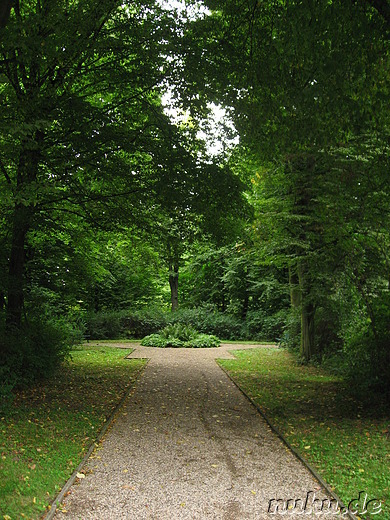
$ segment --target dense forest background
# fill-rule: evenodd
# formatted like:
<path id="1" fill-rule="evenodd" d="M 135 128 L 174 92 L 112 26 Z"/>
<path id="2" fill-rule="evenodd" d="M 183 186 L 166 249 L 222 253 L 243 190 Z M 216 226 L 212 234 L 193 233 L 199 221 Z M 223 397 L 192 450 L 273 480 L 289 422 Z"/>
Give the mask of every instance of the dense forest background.
<path id="1" fill-rule="evenodd" d="M 345 374 L 363 393 L 367 388 L 390 392 L 390 307 L 389 58 L 390 4 L 380 0 L 255 1 L 207 0 L 182 3 L 57 0 L 21 0 L 0 5 L 0 374 L 4 389 L 52 373 L 74 342 L 87 338 L 139 338 L 177 320 L 227 339 L 271 340 L 296 351 L 301 362 L 327 363 Z"/>

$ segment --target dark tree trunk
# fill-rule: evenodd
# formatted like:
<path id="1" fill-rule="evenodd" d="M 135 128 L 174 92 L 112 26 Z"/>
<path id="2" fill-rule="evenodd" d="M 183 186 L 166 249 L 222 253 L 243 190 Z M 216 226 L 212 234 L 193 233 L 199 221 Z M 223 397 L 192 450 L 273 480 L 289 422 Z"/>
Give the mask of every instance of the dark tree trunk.
<path id="1" fill-rule="evenodd" d="M 25 242 L 30 223 L 30 212 L 27 207 L 20 205 L 16 205 L 15 208 L 9 264 L 8 279 L 8 295 L 7 300 L 6 327 L 21 328 L 24 296 L 24 278 L 25 256 Z"/>
<path id="2" fill-rule="evenodd" d="M 8 21 L 11 9 L 17 4 L 16 0 L 1 0 L 0 5 L 0 28 L 6 26 Z"/>
<path id="3" fill-rule="evenodd" d="M 315 310 L 313 304 L 302 304 L 301 317 L 301 358 L 304 363 L 308 363 L 313 356 L 315 350 L 314 345 L 315 332 L 314 323 Z"/>
<path id="4" fill-rule="evenodd" d="M 315 336 L 314 320 L 315 316 L 315 306 L 310 300 L 310 278 L 302 261 L 297 268 L 300 289 L 301 309 L 301 341 L 300 352 L 302 363 L 308 363 L 315 352 L 315 346 L 314 342 Z"/>
<path id="5" fill-rule="evenodd" d="M 16 202 L 14 208 L 13 223 L 10 254 L 9 258 L 8 281 L 7 306 L 6 315 L 6 328 L 21 328 L 22 319 L 24 296 L 25 254 L 26 237 L 31 225 L 32 218 L 34 213 L 33 206 L 28 200 L 28 189 L 31 183 L 35 181 L 37 175 L 39 160 L 39 144 L 43 139 L 43 135 L 37 132 L 35 138 L 35 142 L 30 142 L 29 147 L 22 151 L 20 158 L 17 179 L 17 196 L 21 191 L 27 199 L 24 203 Z"/>
<path id="6" fill-rule="evenodd" d="M 175 264 L 170 265 L 169 276 L 169 282 L 171 294 L 171 310 L 175 312 L 178 308 L 178 297 L 179 275 L 179 267 L 178 263 L 173 263 Z"/>

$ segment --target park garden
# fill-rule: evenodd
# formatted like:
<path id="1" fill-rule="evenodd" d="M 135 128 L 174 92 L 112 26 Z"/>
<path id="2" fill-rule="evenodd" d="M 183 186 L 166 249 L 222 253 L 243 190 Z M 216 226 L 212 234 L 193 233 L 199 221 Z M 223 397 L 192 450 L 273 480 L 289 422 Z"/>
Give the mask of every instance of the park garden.
<path id="1" fill-rule="evenodd" d="M 390 98 L 390 6 L 386 0 L 252 1 L 211 0 L 180 2 L 149 1 L 121 2 L 30 0 L 3 2 L 0 11 L 0 497 L 3 519 L 40 517 L 114 409 L 142 372 L 143 362 L 124 359 L 124 352 L 109 347 L 111 339 L 129 343 L 160 334 L 160 347 L 216 348 L 218 341 L 270 343 L 279 347 L 238 353 L 236 360 L 220 364 L 343 498 L 364 490 L 389 508 L 390 292 L 390 178 L 389 148 Z"/>

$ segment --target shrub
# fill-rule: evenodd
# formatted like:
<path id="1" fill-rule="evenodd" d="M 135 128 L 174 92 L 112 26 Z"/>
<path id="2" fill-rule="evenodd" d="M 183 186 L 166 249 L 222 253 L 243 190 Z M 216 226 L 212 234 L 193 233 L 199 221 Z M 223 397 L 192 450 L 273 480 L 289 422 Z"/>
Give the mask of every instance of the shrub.
<path id="1" fill-rule="evenodd" d="M 119 339 L 124 337 L 137 339 L 157 332 L 168 323 L 168 314 L 161 309 L 155 308 L 149 309 L 134 309 L 115 311 L 102 311 L 89 313 L 86 319 L 86 334 L 89 339 Z"/>
<path id="2" fill-rule="evenodd" d="M 219 347 L 221 342 L 220 342 L 219 338 L 213 335 L 209 335 L 202 333 L 198 334 L 192 339 L 186 342 L 184 346 L 188 348 L 210 348 Z"/>
<path id="3" fill-rule="evenodd" d="M 157 334 L 152 334 L 147 336 L 142 340 L 141 345 L 164 348 L 170 347 L 175 348 L 205 348 L 218 347 L 220 344 L 220 340 L 215 336 L 198 333 L 193 327 L 179 323 L 175 323 L 167 326 Z"/>
<path id="4" fill-rule="evenodd" d="M 179 323 L 174 323 L 167 326 L 159 332 L 161 336 L 167 339 L 172 338 L 176 338 L 182 341 L 189 341 L 195 337 L 199 333 L 190 325 L 186 325 L 182 323 L 178 322 Z"/>
<path id="5" fill-rule="evenodd" d="M 284 308 L 277 312 L 272 314 L 266 314 L 262 309 L 249 311 L 246 319 L 246 329 L 248 338 L 258 340 L 268 340 L 273 341 L 280 340 L 282 337 L 286 326 L 288 310 Z"/>
<path id="6" fill-rule="evenodd" d="M 142 340 L 141 345 L 145 346 L 156 347 L 165 348 L 167 345 L 167 338 L 162 337 L 160 334 L 152 334 L 147 336 Z"/>
<path id="7" fill-rule="evenodd" d="M 2 344 L 2 350 L 6 353 L 5 358 L 0 365 L 0 394 L 4 397 L 9 397 L 14 387 L 27 385 L 35 381 L 51 376 L 69 354 L 75 338 L 73 328 L 64 320 L 50 320 L 46 322 L 33 321 L 23 325 L 21 330 L 10 331 L 0 330 L 0 340 Z"/>
<path id="8" fill-rule="evenodd" d="M 205 334 L 214 335 L 228 340 L 239 339 L 245 339 L 246 335 L 242 321 L 233 316 L 219 312 L 213 305 L 206 305 L 190 309 L 180 309 L 171 315 L 169 320 L 173 323 L 181 323 L 195 327 L 197 331 Z"/>
<path id="9" fill-rule="evenodd" d="M 118 339 L 124 336 L 124 330 L 123 321 L 126 315 L 123 311 L 101 311 L 103 312 L 89 314 L 86 319 L 86 337 L 90 339 Z"/>

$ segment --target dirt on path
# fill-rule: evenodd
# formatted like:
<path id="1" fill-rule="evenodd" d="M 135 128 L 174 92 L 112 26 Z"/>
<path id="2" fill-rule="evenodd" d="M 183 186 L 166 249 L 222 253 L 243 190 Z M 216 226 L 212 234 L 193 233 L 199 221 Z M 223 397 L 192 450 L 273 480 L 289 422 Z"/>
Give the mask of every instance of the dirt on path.
<path id="1" fill-rule="evenodd" d="M 259 520 L 277 518 L 317 518 L 314 505 L 327 496 L 320 485 L 306 468 L 286 447 L 272 431 L 256 409 L 244 396 L 215 362 L 215 358 L 232 358 L 230 350 L 253 348 L 253 345 L 227 345 L 214 349 L 158 349 L 131 344 L 135 349 L 129 358 L 146 358 L 150 360 L 135 389 L 118 412 L 115 422 L 89 460 L 85 470 L 86 476 L 73 485 L 64 503 L 65 512 L 57 511 L 56 518 L 79 520 L 199 520 L 208 519 L 231 520 Z M 298 500 L 296 510 L 283 511 L 283 500 Z M 279 513 L 274 513 L 279 499 Z M 306 501 L 305 515 L 301 514 Z"/>

